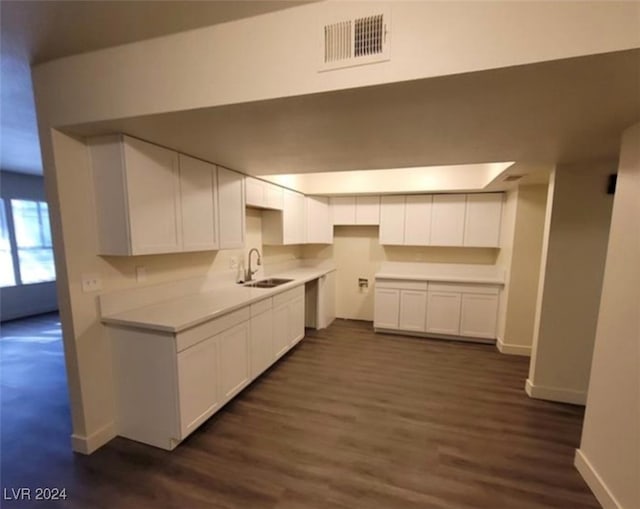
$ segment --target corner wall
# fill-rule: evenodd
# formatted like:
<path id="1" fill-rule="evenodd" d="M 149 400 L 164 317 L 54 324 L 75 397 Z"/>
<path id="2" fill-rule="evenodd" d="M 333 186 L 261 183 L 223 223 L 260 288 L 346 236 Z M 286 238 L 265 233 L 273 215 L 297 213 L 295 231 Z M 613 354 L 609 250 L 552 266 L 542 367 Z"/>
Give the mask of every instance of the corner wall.
<path id="1" fill-rule="evenodd" d="M 581 444 L 576 454 L 576 466 L 604 508 L 632 509 L 640 507 L 640 394 L 640 189 L 640 124 L 636 124 L 624 133 L 623 137 L 604 277 L 598 317 L 594 351 Z"/>
<path id="2" fill-rule="evenodd" d="M 385 246 L 379 244 L 379 230 L 377 226 L 335 226 L 334 231 L 334 244 L 330 246 L 308 245 L 303 248 L 304 258 L 333 258 L 336 268 L 336 316 L 340 318 L 373 321 L 374 297 L 374 277 L 383 261 L 481 264 L 494 265 L 498 250 L 491 248 L 456 248 L 434 247 Z M 370 287 L 361 290 L 358 285 L 358 278 L 368 278 Z"/>
<path id="3" fill-rule="evenodd" d="M 601 292 L 613 197 L 607 194 L 608 175 L 615 172 L 615 163 L 603 163 L 588 165 L 560 166 L 553 171 L 548 197 L 542 258 L 531 365 L 526 386 L 527 393 L 532 397 L 576 404 L 585 404 Z"/>

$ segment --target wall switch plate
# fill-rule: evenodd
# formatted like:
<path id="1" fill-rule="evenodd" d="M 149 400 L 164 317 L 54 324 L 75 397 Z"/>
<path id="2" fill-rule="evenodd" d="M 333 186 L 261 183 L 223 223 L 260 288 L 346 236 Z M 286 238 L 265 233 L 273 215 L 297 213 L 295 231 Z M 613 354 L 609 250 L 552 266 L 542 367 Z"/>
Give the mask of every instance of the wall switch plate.
<path id="1" fill-rule="evenodd" d="M 232 269 L 237 269 L 238 267 L 238 258 L 236 257 L 231 257 L 229 260 L 229 268 Z"/>
<path id="2" fill-rule="evenodd" d="M 82 289 L 83 293 L 89 293 L 99 291 L 102 289 L 102 284 L 101 279 L 99 274 L 93 274 L 84 274 L 80 277 L 82 277 Z"/>
<path id="3" fill-rule="evenodd" d="M 146 280 L 147 276 L 146 267 L 142 266 L 138 266 L 137 268 L 136 266 L 136 281 L 138 282 L 142 282 Z"/>

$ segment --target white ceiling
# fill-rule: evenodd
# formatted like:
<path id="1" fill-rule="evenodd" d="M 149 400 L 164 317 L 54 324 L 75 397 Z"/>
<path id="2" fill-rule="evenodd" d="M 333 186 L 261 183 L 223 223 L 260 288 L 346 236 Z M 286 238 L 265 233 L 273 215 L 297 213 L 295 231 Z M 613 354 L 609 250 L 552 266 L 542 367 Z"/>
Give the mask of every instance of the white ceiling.
<path id="1" fill-rule="evenodd" d="M 1 39 L 0 92 L 0 169 L 39 174 L 42 169 L 29 65 L 66 56 L 215 24 L 291 7 L 311 0 L 257 1 L 243 0 L 187 1 L 17 1 L 3 0 L 0 4 Z"/>

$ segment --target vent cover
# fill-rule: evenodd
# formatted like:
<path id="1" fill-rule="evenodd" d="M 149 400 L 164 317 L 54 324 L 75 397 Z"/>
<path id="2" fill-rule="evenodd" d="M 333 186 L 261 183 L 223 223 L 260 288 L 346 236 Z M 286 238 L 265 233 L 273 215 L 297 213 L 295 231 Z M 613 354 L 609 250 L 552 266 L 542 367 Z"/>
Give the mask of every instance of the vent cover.
<path id="1" fill-rule="evenodd" d="M 504 180 L 504 182 L 511 182 L 519 180 L 524 177 L 524 175 L 520 175 L 515 174 L 507 176 Z"/>
<path id="2" fill-rule="evenodd" d="M 323 50 L 320 71 L 335 69 L 384 61 L 389 59 L 389 14 L 384 12 L 323 25 Z"/>

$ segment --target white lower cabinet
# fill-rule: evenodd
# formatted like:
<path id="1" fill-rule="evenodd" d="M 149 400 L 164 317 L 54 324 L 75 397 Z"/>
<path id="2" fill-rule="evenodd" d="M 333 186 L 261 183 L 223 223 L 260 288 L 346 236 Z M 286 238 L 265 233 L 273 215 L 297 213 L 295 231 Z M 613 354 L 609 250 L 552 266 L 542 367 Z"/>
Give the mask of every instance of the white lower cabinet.
<path id="1" fill-rule="evenodd" d="M 180 423 L 182 436 L 186 436 L 194 430 L 205 420 L 216 411 L 220 404 L 221 399 L 218 390 L 218 342 L 214 336 L 197 344 L 179 353 L 177 357 Z"/>
<path id="2" fill-rule="evenodd" d="M 400 297 L 400 305 L 399 328 L 403 330 L 422 332 L 425 330 L 427 303 L 427 292 L 423 290 L 401 290 Z"/>
<path id="3" fill-rule="evenodd" d="M 376 285 L 375 294 L 374 321 L 374 327 L 384 329 L 399 329 L 400 298 L 400 290 L 391 288 L 383 288 Z"/>
<path id="4" fill-rule="evenodd" d="M 219 357 L 220 389 L 223 400 L 228 400 L 236 394 L 248 384 L 250 380 L 249 339 L 250 322 L 244 322 L 219 335 Z"/>
<path id="5" fill-rule="evenodd" d="M 496 331 L 498 308 L 498 294 L 475 294 L 463 294 L 462 298 L 460 324 L 460 335 L 463 336 L 492 339 L 496 337 Z"/>
<path id="6" fill-rule="evenodd" d="M 304 337 L 305 310 L 304 307 L 305 302 L 304 289 L 304 285 L 275 296 L 274 298 L 273 321 L 273 339 L 276 358 L 279 358 Z"/>
<path id="7" fill-rule="evenodd" d="M 462 337 L 480 339 L 495 339 L 497 334 L 497 323 L 499 287 L 495 285 L 483 284 L 449 283 L 385 279 L 376 279 L 374 314 L 374 329 L 413 332 L 419 335 L 436 335 Z"/>
<path id="8" fill-rule="evenodd" d="M 112 341 L 114 375 L 116 388 L 116 426 L 118 435 L 168 450 L 173 449 L 193 431 L 271 365 L 280 356 L 304 337 L 305 303 L 304 284 L 176 334 L 119 327 L 109 327 L 109 334 Z"/>
<path id="9" fill-rule="evenodd" d="M 252 304 L 250 339 L 251 344 L 250 347 L 251 356 L 250 360 L 251 372 L 251 376 L 254 378 L 258 376 L 272 364 L 275 359 L 275 355 L 273 339 L 274 335 L 274 327 L 272 303 L 272 299 L 270 298 L 253 305 Z M 261 304 L 262 308 L 258 307 Z"/>
<path id="10" fill-rule="evenodd" d="M 429 291 L 427 300 L 428 314 L 426 324 L 426 331 L 431 333 L 451 335 L 459 335 L 459 330 L 461 299 L 461 294 L 456 292 L 436 291 Z"/>

